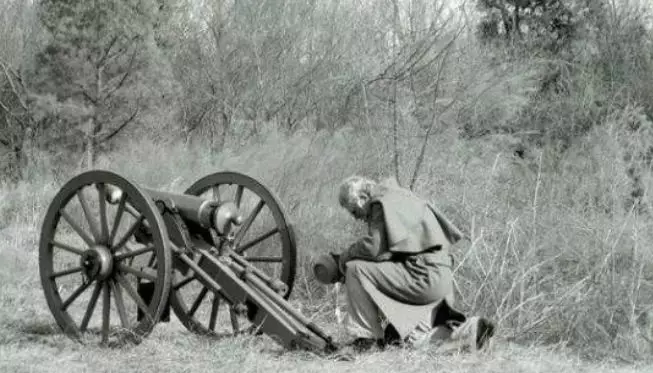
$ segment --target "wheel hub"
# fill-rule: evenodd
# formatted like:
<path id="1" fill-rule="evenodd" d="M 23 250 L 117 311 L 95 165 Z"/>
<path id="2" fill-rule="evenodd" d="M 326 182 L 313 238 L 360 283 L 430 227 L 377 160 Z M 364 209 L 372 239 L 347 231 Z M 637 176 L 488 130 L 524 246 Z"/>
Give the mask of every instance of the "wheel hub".
<path id="1" fill-rule="evenodd" d="M 81 257 L 80 263 L 84 270 L 85 275 L 90 279 L 104 280 L 112 274 L 113 270 L 113 257 L 110 250 L 107 247 L 98 245 L 86 250 Z"/>

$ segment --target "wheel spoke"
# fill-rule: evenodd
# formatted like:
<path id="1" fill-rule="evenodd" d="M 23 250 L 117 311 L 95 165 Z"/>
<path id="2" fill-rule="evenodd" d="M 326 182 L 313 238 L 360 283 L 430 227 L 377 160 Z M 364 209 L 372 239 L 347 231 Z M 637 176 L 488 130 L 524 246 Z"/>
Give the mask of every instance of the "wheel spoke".
<path id="1" fill-rule="evenodd" d="M 110 317 L 110 288 L 108 282 L 109 281 L 105 281 L 103 285 L 103 302 L 102 325 L 102 343 L 106 343 L 108 340 L 109 329 Z"/>
<path id="2" fill-rule="evenodd" d="M 80 272 L 84 269 L 82 266 L 80 266 L 54 273 L 50 275 L 50 279 L 56 279 L 56 278 Z"/>
<path id="3" fill-rule="evenodd" d="M 235 199 L 235 203 L 238 208 L 240 208 L 242 197 L 244 190 L 244 186 L 242 185 L 238 185 L 236 192 Z"/>
<path id="4" fill-rule="evenodd" d="M 84 283 L 74 291 L 67 300 L 62 304 L 61 309 L 63 311 L 65 311 L 69 305 L 73 302 L 89 287 L 92 282 L 86 282 L 88 283 Z"/>
<path id="5" fill-rule="evenodd" d="M 77 196 L 85 216 L 92 234 L 96 242 L 99 240 L 99 233 L 98 228 L 95 221 L 92 217 L 86 199 L 83 194 L 83 189 L 78 189 L 76 193 Z"/>
<path id="6" fill-rule="evenodd" d="M 92 295 L 83 318 L 82 322 L 79 329 L 83 332 L 86 330 L 93 313 L 102 288 L 102 285 L 98 282 L 96 282 Z"/>
<path id="7" fill-rule="evenodd" d="M 52 240 L 50 243 L 51 245 L 59 248 L 74 254 L 80 255 L 81 256 L 83 254 L 84 250 L 65 244 Z"/>
<path id="8" fill-rule="evenodd" d="M 132 267 L 119 263 L 118 266 L 118 270 L 124 273 L 134 274 L 133 275 L 139 278 L 145 279 L 153 282 L 157 280 L 157 276 L 152 274 L 141 271 L 138 270 Z"/>
<path id="9" fill-rule="evenodd" d="M 202 302 L 208 292 L 208 288 L 204 287 L 203 287 L 192 305 L 191 309 L 189 310 L 189 314 L 192 318 L 194 314 L 195 314 Z"/>
<path id="10" fill-rule="evenodd" d="M 137 293 L 129 283 L 122 275 L 118 274 L 116 278 L 119 284 L 128 294 L 135 302 L 140 310 L 152 321 L 154 321 L 154 318 L 144 301 Z"/>
<path id="11" fill-rule="evenodd" d="M 219 310 L 220 298 L 217 292 L 214 292 L 213 303 L 212 301 L 212 306 L 209 323 L 209 330 L 210 330 L 214 331 L 215 329 L 218 311 Z"/>
<path id="12" fill-rule="evenodd" d="M 177 290 L 185 286 L 197 278 L 195 276 L 194 274 L 192 275 L 187 277 L 182 280 L 178 283 L 173 285 L 173 289 L 176 290 Z"/>
<path id="13" fill-rule="evenodd" d="M 142 216 L 136 209 L 129 205 L 126 206 L 126 211 L 135 218 L 138 219 L 142 218 Z M 144 227 L 149 229 L 150 227 L 149 222 L 147 221 L 142 221 L 142 223 L 144 226 Z"/>
<path id="14" fill-rule="evenodd" d="M 270 237 L 280 232 L 278 227 L 269 231 L 257 238 L 245 244 L 244 244 L 236 249 L 236 253 L 241 254 L 246 250 L 260 243 Z"/>
<path id="15" fill-rule="evenodd" d="M 117 211 L 114 220 L 108 243 L 109 246 L 112 246 L 124 212 L 126 204 L 126 194 L 122 192 L 119 202 Z"/>
<path id="16" fill-rule="evenodd" d="M 234 242 L 235 247 L 238 247 L 244 236 L 264 206 L 266 201 L 260 200 L 254 209 L 243 223 L 241 228 L 237 232 L 235 237 Z"/>
<path id="17" fill-rule="evenodd" d="M 126 211 L 135 218 L 138 219 L 141 215 L 136 209 L 129 205 L 126 206 Z"/>
<path id="18" fill-rule="evenodd" d="M 249 262 L 261 262 L 276 263 L 280 263 L 284 260 L 283 259 L 282 257 L 260 257 L 256 256 L 258 257 L 243 257 Z"/>
<path id="19" fill-rule="evenodd" d="M 234 331 L 234 334 L 238 334 L 240 330 L 238 315 L 236 311 L 232 305 L 230 308 L 230 316 L 232 327 Z"/>
<path id="20" fill-rule="evenodd" d="M 120 318 L 122 327 L 125 328 L 129 328 L 129 323 L 123 298 L 121 288 L 113 281 L 110 282 L 111 290 L 114 294 L 116 307 Z"/>
<path id="21" fill-rule="evenodd" d="M 92 238 L 88 236 L 76 222 L 66 211 L 60 210 L 60 214 L 64 219 L 75 231 L 85 242 L 88 246 L 93 246 L 95 243 Z"/>
<path id="22" fill-rule="evenodd" d="M 99 203 L 101 232 L 100 239 L 103 244 L 106 244 L 108 240 L 108 226 L 106 210 L 106 189 L 103 183 L 97 185 Z"/>
<path id="23" fill-rule="evenodd" d="M 155 265 L 157 261 L 156 255 L 153 253 L 150 258 L 148 262 L 147 268 L 148 267 L 155 268 Z"/>
<path id="24" fill-rule="evenodd" d="M 116 245 L 112 247 L 112 251 L 116 251 L 123 247 L 129 239 L 134 233 L 144 219 L 144 216 L 141 215 L 130 227 L 127 232 L 124 236 Z"/>
<path id="25" fill-rule="evenodd" d="M 220 202 L 220 196 L 219 185 L 216 185 L 211 187 L 212 197 L 213 200 Z"/>
<path id="26" fill-rule="evenodd" d="M 127 253 L 118 254 L 113 258 L 117 261 L 135 257 L 149 252 L 153 252 L 154 251 L 154 247 L 152 246 L 148 246 L 143 248 L 131 251 Z"/>

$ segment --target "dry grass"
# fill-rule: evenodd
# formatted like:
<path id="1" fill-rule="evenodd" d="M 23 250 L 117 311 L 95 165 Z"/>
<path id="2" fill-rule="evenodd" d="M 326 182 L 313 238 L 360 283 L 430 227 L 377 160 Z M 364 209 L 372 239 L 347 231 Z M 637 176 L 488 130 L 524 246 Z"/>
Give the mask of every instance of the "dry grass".
<path id="1" fill-rule="evenodd" d="M 487 352 L 476 355 L 467 354 L 444 356 L 437 356 L 429 351 L 392 350 L 362 355 L 354 362 L 340 362 L 300 352 L 285 352 L 266 337 L 231 337 L 219 340 L 196 336 L 190 333 L 173 317 L 170 323 L 159 324 L 151 335 L 140 345 L 113 349 L 79 345 L 61 334 L 48 311 L 41 292 L 36 271 L 37 259 L 28 245 L 35 245 L 35 229 L 6 229 L 0 233 L 0 242 L 3 248 L 11 247 L 10 243 L 17 243 L 16 249 L 22 252 L 13 262 L 2 260 L 2 276 L 0 319 L 0 371 L 21 373 L 52 372 L 118 372 L 123 373 L 220 371 L 245 373 L 252 372 L 385 372 L 394 370 L 404 372 L 444 371 L 453 372 L 553 372 L 562 373 L 573 372 L 620 373 L 648 371 L 652 366 L 645 363 L 625 364 L 620 361 L 607 361 L 589 362 L 581 359 L 563 348 L 519 345 L 498 338 Z M 338 327 L 334 324 L 322 324 L 328 330 L 337 335 Z"/>
<path id="2" fill-rule="evenodd" d="M 458 306 L 467 312 L 489 316 L 499 322 L 499 336 L 490 353 L 479 356 L 433 356 L 427 352 L 392 351 L 364 356 L 357 362 L 348 364 L 323 360 L 301 354 L 284 354 L 265 338 L 216 341 L 192 336 L 176 322 L 160 325 L 142 345 L 118 350 L 107 350 L 74 344 L 56 330 L 43 296 L 38 275 L 38 238 L 41 220 L 53 195 L 71 173 L 44 172 L 27 183 L 0 188 L 2 194 L 0 237 L 0 370 L 25 372 L 52 371 L 134 372 L 163 371 L 192 371 L 216 369 L 223 371 L 384 371 L 394 367 L 408 372 L 425 370 L 550 372 L 607 371 L 646 371 L 647 365 L 616 366 L 607 361 L 631 362 L 649 358 L 652 346 L 643 338 L 650 331 L 650 308 L 653 304 L 653 284 L 650 245 L 651 220 L 648 213 L 625 208 L 628 180 L 623 152 L 635 152 L 645 133 L 636 138 L 618 124 L 628 122 L 615 116 L 615 124 L 596 131 L 566 155 L 554 157 L 544 149 L 532 149 L 523 160 L 512 157 L 513 137 L 479 141 L 459 140 L 454 132 L 442 132 L 434 139 L 423 170 L 415 190 L 439 204 L 471 237 L 456 247 Z M 307 262 L 314 253 L 341 249 L 363 230 L 336 206 L 335 188 L 339 180 L 354 172 L 375 176 L 390 175 L 390 156 L 384 141 L 343 131 L 334 135 L 301 134 L 288 138 L 273 132 L 238 149 L 211 157 L 170 143 L 164 158 L 156 144 L 141 142 L 102 159 L 99 167 L 114 170 L 143 185 L 178 192 L 210 172 L 229 170 L 241 171 L 262 181 L 279 196 L 297 231 L 301 265 L 292 300 L 308 315 L 337 334 L 332 296 L 306 274 Z M 650 172 L 640 167 L 646 189 L 650 184 Z M 591 357 L 596 363 L 579 359 Z"/>
<path id="3" fill-rule="evenodd" d="M 140 372 L 221 370 L 225 372 L 274 371 L 399 371 L 603 372 L 653 371 L 650 361 L 653 349 L 653 202 L 650 198 L 653 182 L 653 125 L 650 114 L 652 63 L 648 41 L 618 25 L 601 25 L 604 32 L 590 37 L 571 59 L 559 61 L 560 91 L 536 96 L 544 73 L 534 57 L 505 61 L 501 49 L 483 48 L 471 41 L 443 76 L 442 87 L 467 87 L 457 100 L 436 118 L 414 189 L 439 207 L 470 236 L 455 247 L 458 307 L 468 313 L 489 316 L 499 323 L 497 342 L 489 353 L 478 356 L 433 356 L 427 352 L 395 351 L 364 356 L 357 363 L 338 363 L 300 354 L 283 353 L 266 339 L 239 338 L 217 341 L 192 336 L 176 322 L 160 325 L 142 345 L 117 350 L 77 345 L 59 333 L 45 302 L 38 275 L 38 243 L 41 221 L 54 194 L 75 171 L 56 164 L 59 158 L 76 165 L 68 152 L 56 156 L 31 153 L 23 182 L 0 186 L 0 371 Z M 146 187 L 180 192 L 205 174 L 227 170 L 240 171 L 258 179 L 277 194 L 296 230 L 300 259 L 293 301 L 307 315 L 337 334 L 335 297 L 306 274 L 311 255 L 343 248 L 364 230 L 337 207 L 336 184 L 346 176 L 357 172 L 378 178 L 393 175 L 392 111 L 379 102 L 367 103 L 348 119 L 357 129 L 345 126 L 334 133 L 299 131 L 290 137 L 280 133 L 281 123 L 259 123 L 259 134 L 243 140 L 249 126 L 235 118 L 228 148 L 215 155 L 202 141 L 187 146 L 143 140 L 126 140 L 112 153 L 100 157 L 97 167 L 113 170 Z M 395 107 L 401 120 L 397 141 L 401 167 L 398 173 L 404 186 L 411 179 L 422 148 L 425 120 L 418 119 L 417 100 L 408 97 Z M 543 146 L 536 147 L 516 135 L 490 135 L 502 132 L 540 133 Z M 362 77 L 374 60 L 354 50 Z M 454 88 L 443 88 L 442 103 L 450 100 Z M 552 140 L 568 141 L 563 151 Z M 266 92 L 273 98 L 280 88 L 274 86 Z M 521 158 L 513 150 L 526 144 Z M 157 133 L 158 138 L 172 138 L 175 134 Z M 439 109 L 425 105 L 426 113 Z M 270 68 L 288 67 L 270 63 Z"/>
<path id="4" fill-rule="evenodd" d="M 574 372 L 647 372 L 651 366 L 643 364 L 627 365 L 608 362 L 590 363 L 568 355 L 564 351 L 507 344 L 501 344 L 481 355 L 466 355 L 436 356 L 426 351 L 418 352 L 402 350 L 393 350 L 362 355 L 355 362 L 341 362 L 317 357 L 302 353 L 284 353 L 264 337 L 256 339 L 244 338 L 233 338 L 217 341 L 191 335 L 180 325 L 172 323 L 158 326 L 154 333 L 144 342 L 137 346 L 123 349 L 109 350 L 91 346 L 80 346 L 59 335 L 50 333 L 46 324 L 27 324 L 20 330 L 11 330 L 13 341 L 0 343 L 0 371 L 22 373 L 59 371 L 64 372 L 119 372 L 123 373 L 220 371 L 245 373 L 252 372 L 386 372 L 390 371 L 413 372 L 447 371 L 452 372 L 556 372 L 561 373 Z"/>

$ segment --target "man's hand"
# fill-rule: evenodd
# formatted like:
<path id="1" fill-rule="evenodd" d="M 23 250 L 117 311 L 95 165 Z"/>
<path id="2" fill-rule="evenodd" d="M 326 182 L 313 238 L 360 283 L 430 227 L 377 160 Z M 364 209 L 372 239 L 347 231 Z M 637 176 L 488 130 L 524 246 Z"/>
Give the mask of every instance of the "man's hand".
<path id="1" fill-rule="evenodd" d="M 328 254 L 331 255 L 334 259 L 336 263 L 340 263 L 340 260 L 341 254 L 331 252 L 331 253 Z"/>
<path id="2" fill-rule="evenodd" d="M 346 271 L 346 263 L 351 260 L 351 255 L 349 251 L 350 250 L 345 250 L 341 253 L 340 254 L 336 254 L 337 256 L 337 260 L 339 272 L 339 277 L 340 275 L 343 279 L 343 283 Z"/>
<path id="3" fill-rule="evenodd" d="M 344 283 L 345 281 L 345 263 L 343 260 L 343 254 L 346 256 L 346 252 L 341 254 L 331 252 L 330 254 L 334 259 L 337 264 L 338 268 L 338 273 L 336 282 Z"/>

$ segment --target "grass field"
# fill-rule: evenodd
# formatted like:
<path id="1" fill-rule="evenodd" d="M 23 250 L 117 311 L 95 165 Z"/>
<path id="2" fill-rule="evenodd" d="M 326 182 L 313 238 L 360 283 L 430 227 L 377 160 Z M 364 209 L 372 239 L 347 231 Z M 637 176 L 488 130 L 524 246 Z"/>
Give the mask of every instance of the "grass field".
<path id="1" fill-rule="evenodd" d="M 477 355 L 467 354 L 438 356 L 428 350 L 413 351 L 396 349 L 360 355 L 355 362 L 341 362 L 300 352 L 285 352 L 267 337 L 227 337 L 219 340 L 192 335 L 173 317 L 170 323 L 159 324 L 151 335 L 140 345 L 113 349 L 80 345 L 61 334 L 49 314 L 35 283 L 18 293 L 16 287 L 3 282 L 2 288 L 3 304 L 0 327 L 0 371 L 5 372 L 118 372 L 122 373 L 173 372 L 205 372 L 209 371 L 246 373 L 253 372 L 385 372 L 393 370 L 403 372 L 433 372 L 437 371 L 460 372 L 554 372 L 558 373 L 577 372 L 607 373 L 650 372 L 653 365 L 642 363 L 627 364 L 622 361 L 610 361 L 588 362 L 568 353 L 564 348 L 542 347 L 515 344 L 497 339 L 487 351 Z M 337 334 L 337 325 L 322 325 Z M 14 297 L 14 303 L 10 302 L 9 297 Z"/>
<path id="2" fill-rule="evenodd" d="M 76 344 L 52 329 L 50 321 L 46 317 L 40 321 L 26 322 L 9 327 L 3 325 L 4 336 L 0 343 L 0 372 L 119 372 L 123 373 L 170 372 L 301 372 L 387 372 L 392 370 L 402 372 L 533 372 L 589 372 L 604 373 L 650 372 L 653 365 L 603 362 L 590 363 L 568 355 L 563 351 L 496 342 L 490 350 L 480 355 L 465 355 L 437 356 L 426 351 L 391 350 L 361 355 L 355 362 L 341 362 L 317 357 L 302 353 L 285 353 L 264 337 L 255 338 L 235 337 L 217 341 L 191 335 L 180 325 L 175 323 L 159 325 L 146 341 L 137 346 L 113 350 Z"/>
<path id="3" fill-rule="evenodd" d="M 604 146 L 596 156 L 591 145 L 584 145 L 555 168 L 546 163 L 546 155 L 531 157 L 531 163 L 514 163 L 504 143 L 463 142 L 451 134 L 442 134 L 432 146 L 444 152 L 428 155 L 416 190 L 439 203 L 473 238 L 455 252 L 459 266 L 456 274 L 460 305 L 465 312 L 487 315 L 498 322 L 499 332 L 489 351 L 479 355 L 437 356 L 432 352 L 392 350 L 364 355 L 354 362 L 339 362 L 302 353 L 286 353 L 266 337 L 241 337 L 218 340 L 194 336 L 176 321 L 159 325 L 142 344 L 117 350 L 75 344 L 58 330 L 45 301 L 38 274 L 38 243 L 42 219 L 52 198 L 71 173 L 56 174 L 47 162 L 32 171 L 38 176 L 32 181 L 0 187 L 0 372 L 179 372 L 214 371 L 243 373 L 253 371 L 387 372 L 391 368 L 403 372 L 431 371 L 476 372 L 651 372 L 650 345 L 638 334 L 646 315 L 651 296 L 649 218 L 618 211 L 620 165 L 607 163 L 593 170 L 593 157 L 608 157 Z M 312 254 L 338 249 L 354 239 L 361 230 L 336 206 L 335 185 L 351 172 L 377 176 L 388 175 L 385 156 L 367 158 L 365 152 L 382 146 L 368 139 L 350 140 L 337 134 L 329 137 L 299 135 L 288 139 L 271 136 L 254 147 L 209 158 L 180 147 L 169 147 L 165 158 L 159 157 L 155 145 L 140 143 L 102 159 L 98 167 L 111 169 L 150 187 L 180 191 L 205 174 L 228 169 L 244 172 L 263 182 L 278 195 L 297 231 L 299 252 L 298 277 L 291 301 L 338 338 L 343 338 L 341 325 L 335 324 L 334 307 L 324 288 L 306 275 L 306 265 Z M 596 133 L 592 143 L 610 142 L 612 133 Z M 588 207 L 587 201 L 596 201 L 596 195 L 604 199 L 600 207 Z M 612 202 L 613 213 L 606 214 L 603 209 Z M 146 166 L 133 167 L 133 159 Z"/>
<path id="4" fill-rule="evenodd" d="M 438 356 L 428 349 L 419 351 L 395 349 L 361 355 L 355 362 L 342 362 L 301 352 L 286 352 L 266 336 L 252 337 L 239 336 L 214 339 L 191 334 L 173 316 L 171 322 L 159 324 L 145 341 L 138 345 L 119 348 L 102 348 L 96 345 L 84 345 L 74 342 L 60 332 L 47 308 L 39 282 L 35 250 L 27 245 L 35 244 L 36 230 L 7 228 L 0 232 L 0 242 L 5 248 L 15 243 L 21 246 L 11 248 L 25 253 L 13 261 L 4 257 L 0 264 L 0 305 L 0 372 L 34 373 L 39 372 L 114 372 L 118 373 L 177 372 L 205 372 L 209 371 L 242 373 L 253 372 L 387 372 L 393 370 L 403 372 L 523 372 L 527 373 L 546 372 L 566 373 L 570 372 L 619 373 L 652 371 L 653 365 L 643 362 L 629 363 L 612 359 L 591 362 L 580 358 L 561 346 L 548 347 L 511 343 L 500 337 L 494 340 L 489 349 L 482 353 Z M 340 325 L 330 324 L 323 318 L 322 326 L 336 336 L 341 335 Z"/>

